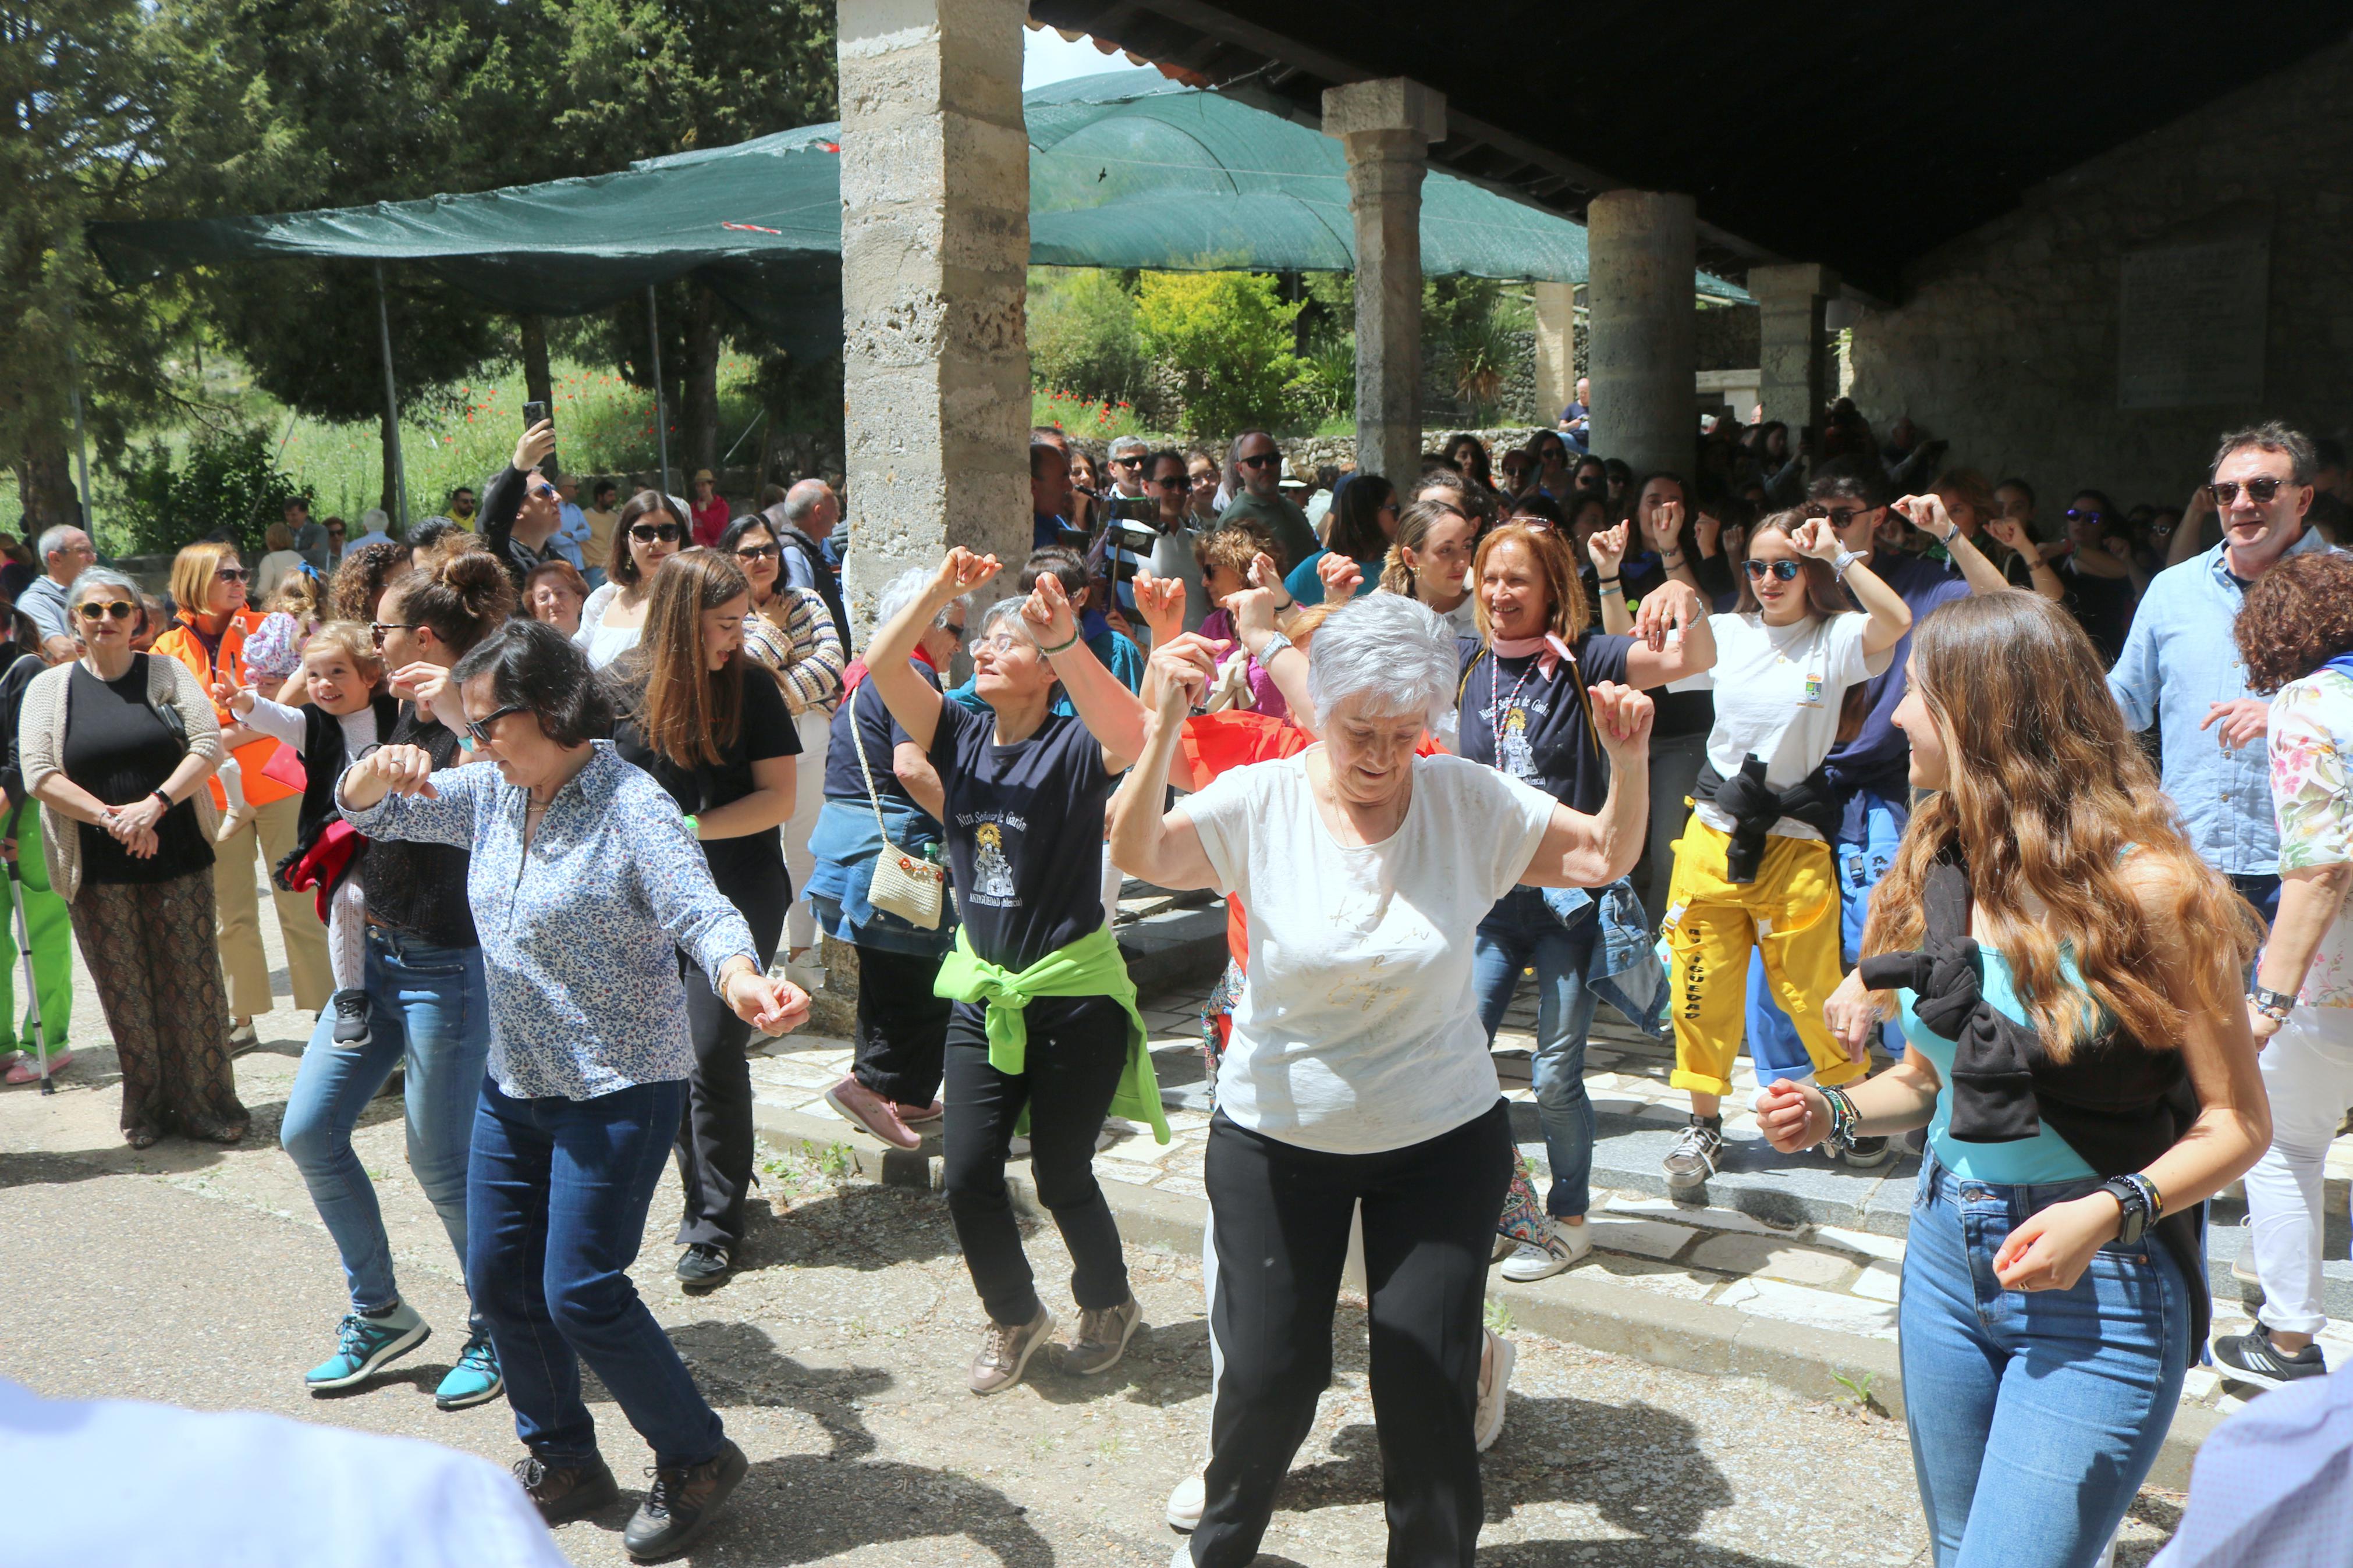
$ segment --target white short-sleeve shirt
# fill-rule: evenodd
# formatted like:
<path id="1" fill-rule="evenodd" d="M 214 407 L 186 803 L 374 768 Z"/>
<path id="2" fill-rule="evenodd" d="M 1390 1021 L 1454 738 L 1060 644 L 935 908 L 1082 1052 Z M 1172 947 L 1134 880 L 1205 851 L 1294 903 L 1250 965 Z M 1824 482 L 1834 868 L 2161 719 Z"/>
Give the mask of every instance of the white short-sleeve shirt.
<path id="1" fill-rule="evenodd" d="M 1746 757 L 1754 753 L 1766 763 L 1766 783 L 1778 792 L 1790 789 L 1820 765 L 1835 743 L 1844 693 L 1852 686 L 1884 672 L 1892 659 L 1894 648 L 1866 656 L 1862 639 L 1869 617 L 1856 612 L 1810 618 L 1785 626 L 1767 626 L 1757 612 L 1710 616 L 1717 658 L 1706 679 L 1715 691 L 1715 718 L 1707 746 L 1708 762 L 1726 779 L 1739 773 Z M 1820 831 L 1791 817 L 1782 817 L 1769 831 L 1782 837 L 1820 839 Z M 1731 817 L 1704 801 L 1694 808 L 1700 820 L 1725 834 L 1735 830 Z"/>
<path id="2" fill-rule="evenodd" d="M 1304 754 L 1229 771 L 1184 802 L 1222 892 L 1240 897 L 1249 914 L 1249 968 L 1218 1080 L 1218 1109 L 1238 1124 L 1281 1142 L 1331 1153 L 1369 1153 L 1410 1146 L 1447 1133 L 1489 1110 L 1500 1094 L 1472 984 L 1473 932 L 1479 921 L 1526 870 L 1550 822 L 1556 803 L 1522 781 L 1453 755 L 1416 759 L 1410 804 L 1397 832 L 1377 845 L 1342 847 L 1317 813 Z"/>

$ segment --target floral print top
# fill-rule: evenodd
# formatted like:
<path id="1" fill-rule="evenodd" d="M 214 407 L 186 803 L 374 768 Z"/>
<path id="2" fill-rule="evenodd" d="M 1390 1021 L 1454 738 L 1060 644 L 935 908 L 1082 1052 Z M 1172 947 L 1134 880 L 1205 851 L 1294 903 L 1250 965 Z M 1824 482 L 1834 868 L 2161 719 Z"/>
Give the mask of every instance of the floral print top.
<path id="1" fill-rule="evenodd" d="M 2283 873 L 2327 867 L 2353 860 L 2353 798 L 2349 798 L 2346 751 L 2353 742 L 2353 679 L 2337 670 L 2324 669 L 2284 687 L 2271 704 L 2267 734 L 2271 785 L 2280 842 L 2279 868 Z M 2353 1007 L 2353 933 L 2342 914 L 2320 943 L 2299 997 L 2306 1005 Z"/>
<path id="2" fill-rule="evenodd" d="M 587 1100 L 640 1084 L 686 1079 L 694 1065 L 679 955 L 681 951 L 715 982 L 723 964 L 737 954 L 758 965 L 750 929 L 740 913 L 718 890 L 672 797 L 650 776 L 620 759 L 608 741 L 597 741 L 592 760 L 554 796 L 526 851 L 522 835 L 527 792 L 505 784 L 488 761 L 433 773 L 434 796 L 388 796 L 366 811 L 342 807 L 343 816 L 368 837 L 445 844 L 470 851 L 467 886 L 488 973 L 491 1031 L 488 1072 L 509 1097 Z"/>

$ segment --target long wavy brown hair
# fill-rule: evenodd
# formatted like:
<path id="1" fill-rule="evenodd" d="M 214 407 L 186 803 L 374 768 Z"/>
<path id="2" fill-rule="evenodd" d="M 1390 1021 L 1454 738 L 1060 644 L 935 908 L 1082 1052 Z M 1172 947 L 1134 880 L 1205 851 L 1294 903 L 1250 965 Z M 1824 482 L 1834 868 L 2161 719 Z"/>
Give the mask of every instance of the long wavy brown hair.
<path id="1" fill-rule="evenodd" d="M 2195 935 L 2217 960 L 2179 981 L 2200 1010 L 2236 1009 L 2241 967 L 2253 955 L 2262 931 L 2249 905 L 2194 852 L 2151 764 L 2126 730 L 2092 643 L 2064 610 L 2031 593 L 2010 590 L 1946 603 L 1914 629 L 1910 679 L 1939 735 L 1947 757 L 1947 784 L 1915 810 L 1889 873 L 1874 890 L 1862 947 L 1865 955 L 1919 948 L 1924 933 L 1923 883 L 1937 858 L 1954 851 L 1964 860 L 1986 944 L 2002 952 L 2047 1052 L 2060 1061 L 2109 1019 L 2149 1048 L 2178 1047 L 2186 1017 L 2158 970 L 2149 916 L 2121 874 L 2154 861 L 2166 868 L 2175 899 L 2160 919 Z M 2084 981 L 2079 992 L 2062 974 L 2063 948 Z"/>
<path id="2" fill-rule="evenodd" d="M 621 705 L 634 715 L 648 747 L 680 767 L 719 764 L 741 732 L 745 659 L 740 646 L 719 670 L 709 668 L 701 616 L 740 597 L 749 605 L 749 581 L 733 559 L 710 549 L 693 547 L 664 560 L 650 577 L 646 617 L 639 643 L 614 662 Z"/>

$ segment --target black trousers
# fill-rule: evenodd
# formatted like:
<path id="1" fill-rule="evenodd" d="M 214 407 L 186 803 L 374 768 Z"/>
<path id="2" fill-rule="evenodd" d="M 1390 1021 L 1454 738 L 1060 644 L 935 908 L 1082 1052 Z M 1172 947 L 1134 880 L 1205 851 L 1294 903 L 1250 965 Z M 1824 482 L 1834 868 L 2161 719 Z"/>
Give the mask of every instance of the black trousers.
<path id="1" fill-rule="evenodd" d="M 951 1003 L 934 992 L 942 956 L 920 956 L 860 945 L 852 1075 L 869 1089 L 900 1105 L 920 1108 L 932 1104 L 939 1096 Z"/>
<path id="2" fill-rule="evenodd" d="M 1039 998 L 1026 1008 L 1028 1037 L 1025 1071 L 1018 1077 L 1000 1073 L 989 1062 L 981 1005 L 954 1003 L 945 1051 L 944 1185 L 957 1237 L 983 1305 L 994 1322 L 1022 1325 L 1033 1320 L 1040 1305 L 1003 1176 L 1009 1142 L 1023 1109 L 1029 1110 L 1032 1174 L 1039 1199 L 1050 1212 L 1073 1259 L 1072 1296 L 1082 1309 L 1100 1310 L 1122 1304 L 1130 1295 L 1121 1238 L 1091 1165 L 1097 1140 L 1128 1054 L 1128 1016 L 1117 1003 L 1103 997 Z"/>
<path id="3" fill-rule="evenodd" d="M 713 1244 L 735 1250 L 744 1237 L 744 1205 L 751 1181 L 754 1151 L 753 1093 L 745 1047 L 754 1031 L 713 991 L 709 975 L 681 955 L 696 1066 L 690 1078 L 690 1094 L 675 1145 L 684 1202 L 676 1240 L 681 1245 Z M 720 889 L 746 918 L 763 967 L 773 961 L 789 901 L 789 880 L 779 865 L 772 877 L 727 880 Z"/>
<path id="4" fill-rule="evenodd" d="M 1356 1206 L 1360 1201 L 1370 1310 L 1370 1389 L 1383 1463 L 1389 1568 L 1472 1568 L 1483 1509 L 1474 1429 L 1483 1289 L 1494 1225 L 1511 1178 L 1513 1155 L 1504 1101 L 1485 1114 L 1432 1141 L 1376 1154 L 1343 1155 L 1306 1150 L 1245 1131 L 1219 1113 L 1212 1121 L 1204 1176 L 1211 1205 L 1209 1321 L 1218 1366 L 1204 1516 L 1190 1542 L 1198 1568 L 1241 1568 L 1255 1557 L 1282 1479 L 1314 1421 L 1317 1397 L 1331 1381 L 1333 1318 Z"/>

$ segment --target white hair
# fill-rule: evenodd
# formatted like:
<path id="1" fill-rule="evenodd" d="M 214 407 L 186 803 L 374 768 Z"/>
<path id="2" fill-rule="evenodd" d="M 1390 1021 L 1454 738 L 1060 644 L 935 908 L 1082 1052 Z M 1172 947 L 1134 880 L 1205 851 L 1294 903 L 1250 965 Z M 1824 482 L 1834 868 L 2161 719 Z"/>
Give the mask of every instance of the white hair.
<path id="1" fill-rule="evenodd" d="M 45 571 L 49 559 L 68 550 L 70 536 L 85 531 L 77 524 L 58 524 L 47 529 L 39 535 L 36 544 L 36 553 Z"/>
<path id="2" fill-rule="evenodd" d="M 363 511 L 361 518 L 364 532 L 389 531 L 389 514 L 382 508 L 370 508 Z"/>
<path id="3" fill-rule="evenodd" d="M 138 584 L 128 575 L 111 567 L 93 565 L 79 574 L 68 593 L 69 608 L 77 606 L 92 593 L 100 590 L 112 590 L 127 596 L 134 606 L 143 606 L 143 595 Z"/>
<path id="4" fill-rule="evenodd" d="M 1427 606 L 1400 594 L 1378 592 L 1351 601 L 1323 621 L 1310 646 L 1309 693 L 1320 724 L 1327 723 L 1340 704 L 1356 699 L 1366 713 L 1387 716 L 1422 715 L 1432 728 L 1440 727 L 1454 705 L 1459 663 L 1456 641 L 1448 623 Z"/>
<path id="5" fill-rule="evenodd" d="M 910 566 L 892 577 L 878 595 L 875 624 L 878 627 L 889 625 L 910 605 L 922 598 L 937 574 L 933 569 L 920 566 Z"/>
<path id="6" fill-rule="evenodd" d="M 1112 439 L 1106 451 L 1110 457 L 1116 457 L 1126 452 L 1142 454 L 1149 450 L 1147 444 L 1141 437 L 1132 435 L 1124 435 Z"/>

